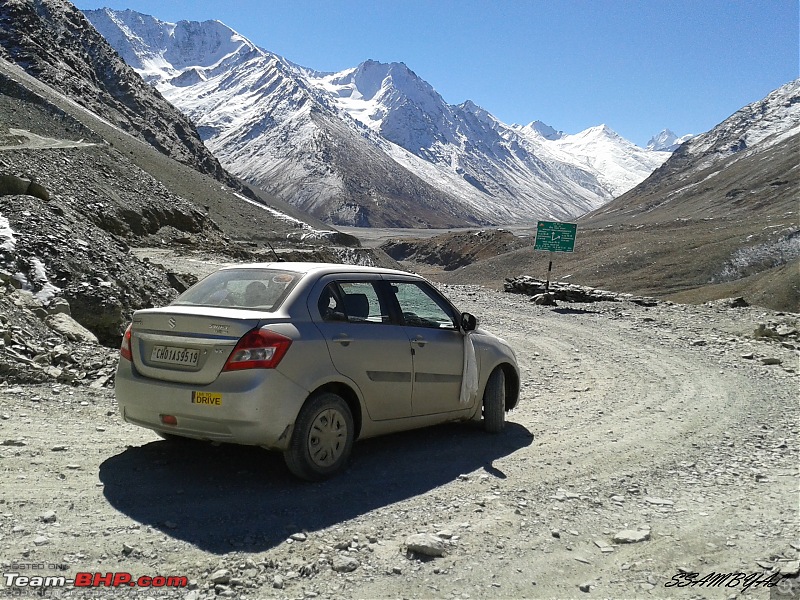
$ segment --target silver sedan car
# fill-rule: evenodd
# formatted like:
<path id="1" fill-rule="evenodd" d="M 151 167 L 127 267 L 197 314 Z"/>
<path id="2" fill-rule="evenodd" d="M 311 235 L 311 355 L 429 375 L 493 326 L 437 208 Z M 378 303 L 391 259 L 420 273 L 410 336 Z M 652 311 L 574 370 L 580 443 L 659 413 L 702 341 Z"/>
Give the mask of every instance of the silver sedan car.
<path id="1" fill-rule="evenodd" d="M 189 438 L 260 446 L 282 452 L 289 470 L 300 478 L 320 481 L 345 469 L 354 440 L 451 421 L 483 420 L 485 429 L 495 434 L 504 428 L 505 412 L 515 407 L 519 393 L 519 372 L 514 352 L 505 341 L 477 327 L 476 317 L 459 311 L 424 278 L 397 270 L 319 263 L 265 263 L 226 267 L 203 279 L 165 307 L 137 311 L 123 337 L 116 380 L 116 395 L 123 420 L 153 430 L 167 438 Z"/>

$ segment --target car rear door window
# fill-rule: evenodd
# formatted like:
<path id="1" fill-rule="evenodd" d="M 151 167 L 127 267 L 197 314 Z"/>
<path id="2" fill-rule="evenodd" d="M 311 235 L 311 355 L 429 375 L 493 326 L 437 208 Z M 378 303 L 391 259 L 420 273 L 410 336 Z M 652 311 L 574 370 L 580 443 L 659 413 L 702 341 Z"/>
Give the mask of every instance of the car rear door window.
<path id="1" fill-rule="evenodd" d="M 328 285 L 320 296 L 319 305 L 320 314 L 325 321 L 347 321 L 353 323 L 389 323 L 389 313 L 372 282 L 339 281 Z"/>

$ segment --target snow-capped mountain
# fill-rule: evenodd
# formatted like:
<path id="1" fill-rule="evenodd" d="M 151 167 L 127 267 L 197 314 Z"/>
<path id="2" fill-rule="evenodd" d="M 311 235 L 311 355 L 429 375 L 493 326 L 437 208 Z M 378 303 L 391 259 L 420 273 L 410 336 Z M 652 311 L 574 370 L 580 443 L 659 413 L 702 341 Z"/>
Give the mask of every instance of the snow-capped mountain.
<path id="1" fill-rule="evenodd" d="M 470 101 L 452 106 L 403 63 L 384 64 L 372 60 L 338 73 L 320 73 L 294 64 L 255 45 L 218 21 L 168 23 L 131 11 L 117 12 L 106 9 L 85 12 L 86 16 L 130 65 L 193 121 L 208 146 L 230 172 L 331 223 L 367 226 L 447 226 L 487 223 L 530 222 L 539 218 L 568 220 L 596 208 L 642 181 L 668 157 L 668 153 L 643 150 L 602 126 L 569 136 L 537 121 L 525 126 L 507 126 Z"/>
<path id="2" fill-rule="evenodd" d="M 678 147 L 693 137 L 693 135 L 689 134 L 679 137 L 669 129 L 664 129 L 658 134 L 652 137 L 648 142 L 646 146 L 647 150 L 656 151 L 674 152 Z"/>
<path id="3" fill-rule="evenodd" d="M 697 158 L 711 156 L 722 158 L 738 153 L 761 152 L 787 139 L 800 133 L 800 78 L 782 86 L 769 94 L 763 99 L 745 106 L 708 132 L 694 138 L 686 147 L 685 155 Z"/>
<path id="4" fill-rule="evenodd" d="M 699 218 L 742 219 L 753 224 L 754 231 L 786 232 L 775 224 L 782 219 L 792 221 L 797 211 L 797 193 L 800 183 L 797 166 L 800 162 L 800 78 L 775 90 L 763 99 L 745 106 L 708 132 L 695 136 L 682 145 L 649 177 L 635 188 L 588 215 L 584 222 L 602 226 L 624 222 L 670 222 L 676 219 Z M 766 227 L 759 223 L 759 214 L 774 223 Z M 789 230 L 796 230 L 796 222 Z"/>

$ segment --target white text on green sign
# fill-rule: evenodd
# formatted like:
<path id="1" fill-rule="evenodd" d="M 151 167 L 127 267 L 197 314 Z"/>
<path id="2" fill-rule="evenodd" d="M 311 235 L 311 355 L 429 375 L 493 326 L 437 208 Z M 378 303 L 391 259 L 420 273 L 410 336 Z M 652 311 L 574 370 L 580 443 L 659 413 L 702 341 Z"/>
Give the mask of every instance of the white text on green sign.
<path id="1" fill-rule="evenodd" d="M 577 224 L 545 221 L 539 221 L 537 227 L 536 237 L 534 249 L 555 252 L 572 252 L 574 248 L 577 228 Z"/>

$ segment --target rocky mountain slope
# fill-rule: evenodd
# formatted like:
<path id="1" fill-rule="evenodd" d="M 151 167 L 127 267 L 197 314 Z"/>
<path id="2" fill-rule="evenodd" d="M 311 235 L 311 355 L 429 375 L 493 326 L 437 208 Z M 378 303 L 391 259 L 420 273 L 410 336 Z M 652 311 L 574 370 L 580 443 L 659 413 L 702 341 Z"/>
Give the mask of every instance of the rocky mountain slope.
<path id="1" fill-rule="evenodd" d="M 234 187 L 239 187 L 202 143 L 192 123 L 157 93 L 153 92 L 116 54 L 104 38 L 97 33 L 79 10 L 66 0 L 9 0 L 0 4 L 0 57 L 17 64 L 33 76 L 49 85 L 88 110 L 173 158 Z"/>
<path id="2" fill-rule="evenodd" d="M 667 297 L 683 301 L 697 301 L 742 295 L 750 302 L 783 310 L 800 310 L 800 240 L 797 199 L 800 192 L 800 80 L 796 80 L 737 112 L 709 132 L 684 143 L 667 162 L 636 188 L 579 220 L 575 253 L 550 255 L 532 250 L 533 238 L 527 247 L 496 256 L 439 276 L 447 282 L 470 280 L 501 287 L 500 272 L 503 277 L 526 274 L 544 278 L 550 258 L 555 262 L 553 277 L 604 288 Z M 425 249 L 448 243 L 450 238 L 420 241 L 417 257 L 431 253 Z"/>
<path id="3" fill-rule="evenodd" d="M 670 153 L 642 150 L 603 126 L 572 136 L 558 134 L 546 126 L 507 126 L 470 101 L 451 106 L 428 84 L 402 63 L 383 64 L 371 60 L 339 73 L 320 73 L 298 66 L 255 45 L 218 21 L 169 23 L 132 11 L 96 10 L 85 14 L 128 63 L 190 117 L 215 155 L 234 174 L 331 223 L 362 226 L 444 227 L 462 225 L 530 221 L 532 216 L 568 220 L 597 207 L 644 179 Z"/>

